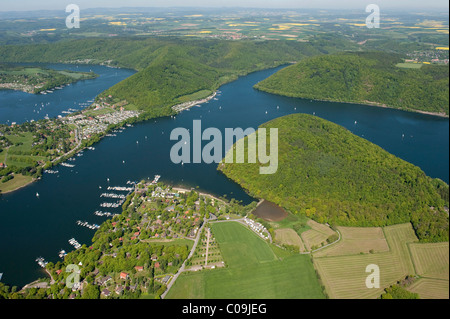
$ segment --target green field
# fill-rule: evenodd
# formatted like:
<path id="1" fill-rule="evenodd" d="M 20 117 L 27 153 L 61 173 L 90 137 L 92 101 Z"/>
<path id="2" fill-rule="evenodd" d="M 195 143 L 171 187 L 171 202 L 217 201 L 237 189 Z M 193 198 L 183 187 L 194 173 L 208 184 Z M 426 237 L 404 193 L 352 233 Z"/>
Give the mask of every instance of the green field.
<path id="1" fill-rule="evenodd" d="M 421 63 L 399 63 L 395 65 L 397 66 L 395 67 L 404 68 L 419 69 L 424 65 Z"/>
<path id="2" fill-rule="evenodd" d="M 203 99 L 211 95 L 213 93 L 209 90 L 201 90 L 192 94 L 183 96 L 178 98 L 178 100 L 182 103 L 199 100 Z"/>
<path id="3" fill-rule="evenodd" d="M 242 298 L 261 299 L 310 299 L 325 298 L 309 256 L 293 254 L 282 258 L 276 255 L 270 245 L 244 226 L 236 222 L 212 223 L 211 228 L 222 252 L 227 268 L 182 273 L 166 297 L 170 299 L 200 299 L 204 298 L 217 299 L 229 298 L 234 299 Z"/>
<path id="4" fill-rule="evenodd" d="M 29 176 L 25 176 L 20 174 L 15 174 L 14 178 L 11 180 L 5 183 L 0 183 L 0 192 L 2 193 L 6 193 L 17 189 L 27 184 L 32 182 L 33 178 L 34 177 Z"/>
<path id="5" fill-rule="evenodd" d="M 36 161 L 45 161 L 48 159 L 43 156 L 35 156 L 31 155 L 32 144 L 34 138 L 33 133 L 28 132 L 15 135 L 8 135 L 8 140 L 14 144 L 6 150 L 0 154 L 0 162 L 6 163 L 6 165 L 11 166 L 24 167 L 31 166 Z"/>

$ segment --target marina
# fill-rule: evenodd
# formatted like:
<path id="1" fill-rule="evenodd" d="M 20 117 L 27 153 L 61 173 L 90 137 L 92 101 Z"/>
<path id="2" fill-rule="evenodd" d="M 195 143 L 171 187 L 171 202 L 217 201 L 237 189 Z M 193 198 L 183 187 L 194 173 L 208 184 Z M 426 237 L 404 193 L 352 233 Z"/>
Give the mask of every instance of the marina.
<path id="1" fill-rule="evenodd" d="M 126 197 L 126 196 L 122 194 L 108 193 L 104 193 L 99 196 L 101 197 L 119 199 L 125 199 Z"/>
<path id="2" fill-rule="evenodd" d="M 35 261 L 37 262 L 40 267 L 45 268 L 48 263 L 43 257 L 37 257 Z"/>
<path id="3" fill-rule="evenodd" d="M 70 238 L 68 242 L 76 249 L 77 249 L 81 248 L 81 244 L 78 244 L 80 243 L 76 240 L 74 239 L 76 238 Z"/>
<path id="4" fill-rule="evenodd" d="M 75 167 L 75 165 L 66 163 L 62 163 L 59 165 L 66 167 L 71 168 Z"/>
<path id="5" fill-rule="evenodd" d="M 59 251 L 58 255 L 61 259 L 65 259 L 64 258 L 67 254 L 67 252 L 66 251 L 62 249 L 62 250 Z"/>
<path id="6" fill-rule="evenodd" d="M 96 224 L 89 224 L 89 223 L 85 221 L 83 222 L 79 220 L 77 221 L 77 225 L 85 227 L 91 229 L 95 230 L 100 228 L 100 226 Z"/>
<path id="7" fill-rule="evenodd" d="M 57 174 L 60 172 L 57 170 L 44 170 L 44 173 L 51 174 Z"/>
<path id="8" fill-rule="evenodd" d="M 96 211 L 95 210 L 94 215 L 101 217 L 112 217 L 116 215 L 119 215 L 117 214 L 113 214 L 109 212 Z"/>
<path id="9" fill-rule="evenodd" d="M 120 207 L 123 203 L 123 201 L 122 201 L 115 203 L 111 203 L 107 202 L 103 203 L 100 204 L 100 207 L 105 208 L 116 208 Z"/>

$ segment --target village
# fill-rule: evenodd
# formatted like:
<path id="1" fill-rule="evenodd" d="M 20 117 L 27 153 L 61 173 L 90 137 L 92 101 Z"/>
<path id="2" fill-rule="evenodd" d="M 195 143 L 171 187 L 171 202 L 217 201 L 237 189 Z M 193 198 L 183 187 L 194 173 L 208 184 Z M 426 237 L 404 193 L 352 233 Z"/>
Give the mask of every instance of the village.
<path id="1" fill-rule="evenodd" d="M 141 112 L 132 110 L 125 110 L 124 106 L 128 104 L 125 100 L 115 104 L 111 103 L 104 98 L 100 98 L 98 102 L 94 103 L 91 108 L 82 111 L 78 114 L 71 115 L 61 118 L 61 121 L 65 124 L 75 126 L 79 131 L 81 140 L 88 140 L 95 135 L 99 135 L 105 133 L 110 125 L 118 125 L 132 118 L 137 118 Z M 111 99 L 110 95 L 109 99 Z"/>
<path id="2" fill-rule="evenodd" d="M 40 283 L 39 292 L 53 299 L 76 299 L 89 293 L 95 293 L 98 298 L 159 298 L 174 281 L 181 272 L 226 267 L 221 251 L 207 223 L 234 220 L 242 220 L 249 210 L 233 202 L 230 203 L 207 194 L 203 194 L 193 189 L 185 189 L 168 186 L 156 180 L 152 181 L 142 181 L 134 185 L 134 190 L 126 198 L 122 206 L 122 214 L 113 216 L 98 227 L 90 228 L 96 230 L 91 246 L 81 245 L 73 251 L 61 256 L 62 261 L 45 263 L 45 268 L 51 278 L 47 284 Z M 80 279 L 68 287 L 67 281 L 71 273 L 68 269 L 69 265 L 77 265 L 76 275 Z M 252 227 L 257 234 L 262 230 Z"/>

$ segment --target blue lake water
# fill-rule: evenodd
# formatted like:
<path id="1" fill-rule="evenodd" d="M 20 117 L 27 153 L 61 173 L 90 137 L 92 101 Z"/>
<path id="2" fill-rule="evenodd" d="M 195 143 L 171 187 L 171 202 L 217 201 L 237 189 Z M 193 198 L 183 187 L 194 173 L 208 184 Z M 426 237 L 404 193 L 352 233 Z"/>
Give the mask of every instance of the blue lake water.
<path id="1" fill-rule="evenodd" d="M 45 174 L 43 179 L 11 194 L 6 194 L 0 198 L 0 272 L 4 273 L 2 282 L 21 286 L 45 275 L 35 261 L 36 257 L 41 256 L 48 261 L 59 261 L 57 254 L 60 249 L 71 250 L 68 240 L 74 236 L 81 244 L 90 244 L 94 231 L 77 225 L 76 220 L 85 220 L 91 223 L 101 223 L 105 218 L 92 215 L 97 210 L 119 212 L 98 207 L 102 202 L 109 201 L 99 197 L 107 186 L 125 185 L 128 180 L 139 180 L 161 174 L 163 182 L 190 187 L 198 187 L 202 190 L 219 196 L 226 195 L 248 203 L 252 200 L 241 188 L 216 170 L 217 164 L 195 164 L 175 165 L 170 160 L 170 150 L 176 142 L 170 140 L 170 132 L 176 127 L 192 128 L 193 120 L 202 120 L 202 128 L 215 127 L 224 132 L 225 128 L 255 128 L 272 119 L 292 113 L 302 113 L 313 114 L 341 125 L 358 135 L 370 140 L 392 153 L 422 168 L 429 176 L 441 178 L 448 183 L 449 169 L 449 119 L 376 107 L 304 100 L 277 96 L 253 90 L 253 86 L 278 70 L 280 68 L 253 73 L 223 86 L 218 99 L 183 112 L 174 118 L 167 117 L 138 124 L 113 137 L 107 137 L 97 144 L 94 151 L 85 151 L 83 157 L 76 157 L 75 168 L 57 167 L 60 173 L 56 175 Z M 120 74 L 126 70 L 112 70 Z M 10 99 L 15 100 L 15 96 L 11 94 Z"/>
<path id="2" fill-rule="evenodd" d="M 11 124 L 13 121 L 19 124 L 27 121 L 43 119 L 47 115 L 51 118 L 55 118 L 59 115 L 64 116 L 62 112 L 71 109 L 80 110 L 91 104 L 87 101 L 91 101 L 100 93 L 135 73 L 134 70 L 110 68 L 105 66 L 91 65 L 44 64 L 35 64 L 28 63 L 20 65 L 34 65 L 59 70 L 66 70 L 82 72 L 88 72 L 92 71 L 100 76 L 95 79 L 79 81 L 70 85 L 61 90 L 55 90 L 51 93 L 45 95 L 41 94 L 31 94 L 19 91 L 7 90 L 0 90 L 0 123 L 5 124 Z"/>

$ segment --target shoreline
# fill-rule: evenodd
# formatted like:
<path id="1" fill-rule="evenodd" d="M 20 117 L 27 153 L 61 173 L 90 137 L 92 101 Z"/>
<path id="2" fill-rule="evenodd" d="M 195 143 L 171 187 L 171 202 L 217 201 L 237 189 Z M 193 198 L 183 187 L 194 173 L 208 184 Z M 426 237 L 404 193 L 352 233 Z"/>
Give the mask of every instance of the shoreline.
<path id="1" fill-rule="evenodd" d="M 3 195 L 11 193 L 26 187 L 30 185 L 40 179 L 36 178 L 33 178 L 33 179 L 25 184 L 21 185 L 16 188 L 15 189 L 4 192 L 0 192 L 0 195 Z"/>
<path id="2" fill-rule="evenodd" d="M 426 111 L 413 109 L 404 109 L 397 107 L 390 106 L 378 102 L 366 101 L 357 102 L 345 101 L 339 101 L 327 99 L 313 98 L 302 97 L 293 95 L 277 93 L 269 89 L 258 87 L 259 83 L 254 86 L 256 90 L 267 93 L 275 95 L 306 100 L 320 101 L 322 102 L 343 103 L 357 105 L 373 106 L 383 108 L 391 109 L 396 110 L 413 113 L 416 113 L 444 118 L 450 119 L 450 115 L 445 114 L 447 113 L 442 113 Z"/>

